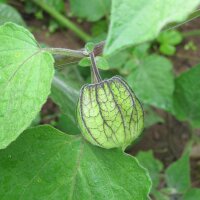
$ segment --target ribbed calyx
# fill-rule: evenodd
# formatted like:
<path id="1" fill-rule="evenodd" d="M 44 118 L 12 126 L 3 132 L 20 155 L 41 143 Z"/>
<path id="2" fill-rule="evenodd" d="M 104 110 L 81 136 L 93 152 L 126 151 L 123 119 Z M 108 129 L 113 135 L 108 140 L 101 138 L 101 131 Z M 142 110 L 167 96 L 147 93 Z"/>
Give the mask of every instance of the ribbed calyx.
<path id="1" fill-rule="evenodd" d="M 115 75 L 113 78 L 101 81 L 97 83 L 91 84 L 87 84 L 82 87 L 78 104 L 77 109 L 77 116 L 79 125 L 82 133 L 85 138 L 91 143 L 98 146 L 109 149 L 109 148 L 120 147 L 124 149 L 136 139 L 140 134 L 143 128 L 144 122 L 143 110 L 141 105 L 139 101 L 126 82 L 119 77 Z"/>

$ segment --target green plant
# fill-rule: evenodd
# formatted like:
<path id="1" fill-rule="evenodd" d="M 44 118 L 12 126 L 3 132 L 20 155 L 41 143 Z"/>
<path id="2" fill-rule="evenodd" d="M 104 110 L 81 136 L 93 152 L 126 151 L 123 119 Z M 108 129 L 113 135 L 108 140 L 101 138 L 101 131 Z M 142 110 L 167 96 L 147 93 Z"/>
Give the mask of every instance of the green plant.
<path id="1" fill-rule="evenodd" d="M 160 45 L 159 49 L 161 53 L 163 53 L 165 55 L 174 55 L 176 51 L 176 45 L 180 44 L 183 39 L 183 38 L 180 32 L 173 30 L 169 31 L 162 32 L 157 38 L 157 41 Z"/>
<path id="2" fill-rule="evenodd" d="M 0 149 L 0 184 L 4 186 L 0 188 L 0 199 L 7 199 L 112 199 L 148 199 L 151 186 L 151 181 L 147 171 L 141 166 L 136 158 L 124 153 L 124 148 L 132 142 L 133 138 L 124 144 L 117 146 L 124 146 L 123 150 L 115 148 L 108 150 L 94 146 L 83 139 L 79 132 L 76 120 L 75 111 L 81 85 L 85 82 L 75 68 L 72 76 L 69 72 L 67 78 L 63 74 L 55 73 L 54 67 L 55 55 L 73 56 L 82 59 L 80 65 L 88 65 L 88 56 L 92 53 L 88 51 L 88 47 L 81 50 L 75 50 L 59 48 L 42 48 L 27 29 L 12 23 L 6 23 L 0 27 L 0 55 Z M 143 7 L 145 1 L 119 0 L 113 0 L 111 8 L 110 26 L 102 57 L 98 57 L 97 67 L 104 69 L 113 69 L 112 73 L 120 73 L 127 81 L 140 100 L 144 103 L 147 108 L 152 111 L 150 106 L 158 107 L 174 114 L 178 119 L 189 121 L 192 126 L 199 127 L 199 105 L 198 101 L 200 94 L 196 91 L 199 87 L 199 66 L 195 67 L 175 78 L 172 72 L 172 65 L 169 60 L 159 55 L 150 53 L 150 43 L 144 43 L 157 37 L 162 27 L 173 21 L 179 22 L 184 20 L 198 4 L 197 0 L 190 1 L 176 0 L 146 2 L 149 6 Z M 64 120 L 73 127 L 67 134 L 47 125 L 28 128 L 37 115 L 49 95 L 57 103 L 64 114 Z M 72 30 L 85 41 L 92 39 L 67 18 L 44 2 L 34 0 L 33 2 L 42 8 L 64 26 Z M 104 11 L 95 16 L 87 16 L 88 12 L 80 12 L 81 17 L 94 21 L 108 14 Z M 143 118 L 140 104 L 132 107 L 134 112 L 138 107 Z M 193 192 L 198 193 L 198 191 L 190 188 L 189 192 L 183 194 L 187 196 Z M 160 171 L 163 166 L 156 161 L 159 166 L 155 170 Z M 108 72 L 102 71 L 102 77 L 108 76 Z M 93 54 L 99 45 L 94 45 Z M 124 138 L 124 132 L 120 132 L 120 137 Z M 142 165 L 148 169 L 144 162 L 140 161 Z M 162 121 L 159 117 L 154 121 Z M 133 126 L 139 124 L 131 122 Z M 185 108 L 186 103 L 190 109 Z M 80 70 L 86 71 L 87 67 Z M 154 179 L 149 169 L 153 182 Z M 85 7 L 79 7 L 82 11 Z M 161 8 L 165 7 L 165 13 Z M 172 15 L 175 11 L 178 15 Z M 161 12 L 165 14 L 160 17 Z"/>
<path id="3" fill-rule="evenodd" d="M 198 198 L 200 194 L 200 189 L 196 188 L 193 188 L 191 184 L 190 172 L 190 168 L 189 157 L 191 149 L 191 146 L 188 146 L 183 154 L 180 159 L 175 162 L 169 166 L 165 171 L 163 167 L 162 163 L 158 160 L 154 158 L 152 151 L 144 152 L 140 152 L 137 156 L 137 158 L 142 165 L 148 169 L 151 177 L 152 183 L 151 195 L 157 200 L 167 200 L 173 198 L 179 198 L 184 200 L 195 199 L 193 200 L 198 199 Z M 160 186 L 161 180 L 165 182 L 165 184 L 161 184 L 165 186 Z"/>

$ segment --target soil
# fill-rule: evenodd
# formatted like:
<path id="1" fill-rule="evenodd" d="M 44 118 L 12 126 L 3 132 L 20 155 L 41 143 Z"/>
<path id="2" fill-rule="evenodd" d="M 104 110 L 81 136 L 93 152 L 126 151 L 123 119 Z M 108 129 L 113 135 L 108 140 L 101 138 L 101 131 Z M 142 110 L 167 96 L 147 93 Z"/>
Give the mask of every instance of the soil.
<path id="1" fill-rule="evenodd" d="M 131 148 L 128 152 L 133 155 L 137 154 L 137 152 L 142 150 L 145 151 L 149 150 L 153 150 L 155 156 L 162 161 L 165 167 L 169 166 L 173 162 L 178 159 L 181 155 L 187 142 L 191 136 L 190 129 L 187 123 L 182 123 L 178 121 L 172 116 L 165 112 L 160 110 L 156 110 L 164 119 L 166 123 L 160 124 L 156 124 L 145 130 L 143 136 L 139 142 Z M 78 49 L 83 47 L 83 43 L 69 30 L 59 30 L 49 36 L 47 28 L 43 23 L 32 18 L 27 20 L 27 24 L 32 27 L 34 27 L 33 32 L 35 36 L 38 41 L 46 44 L 52 47 L 61 47 L 74 49 Z M 183 42 L 177 48 L 177 52 L 175 56 L 169 58 L 172 62 L 174 66 L 174 71 L 176 75 L 199 63 L 200 53 L 200 37 L 193 36 L 185 38 Z M 191 170 L 192 184 L 196 187 L 200 187 L 200 153 L 195 156 L 191 156 Z M 43 118 L 41 123 L 47 123 L 57 119 L 53 117 L 51 118 L 45 118 L 45 116 L 51 115 L 58 112 L 57 106 L 49 99 L 45 105 L 43 106 L 42 113 Z M 184 32 L 190 31 L 196 29 L 200 29 L 200 19 L 196 19 L 186 24 L 182 25 L 179 29 Z M 185 50 L 185 45 L 192 41 L 195 45 L 197 50 L 196 51 L 190 50 Z M 200 137 L 200 130 L 195 130 L 196 134 Z"/>

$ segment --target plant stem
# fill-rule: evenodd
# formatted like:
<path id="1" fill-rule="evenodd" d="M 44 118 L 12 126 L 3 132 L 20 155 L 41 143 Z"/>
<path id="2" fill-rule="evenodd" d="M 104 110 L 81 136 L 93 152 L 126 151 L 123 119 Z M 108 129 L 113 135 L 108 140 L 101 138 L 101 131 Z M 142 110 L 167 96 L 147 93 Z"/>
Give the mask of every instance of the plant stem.
<path id="1" fill-rule="evenodd" d="M 91 38 L 90 36 L 81 29 L 75 24 L 61 14 L 52 7 L 50 6 L 46 3 L 45 3 L 41 0 L 34 0 L 32 1 L 44 10 L 50 15 L 54 18 L 61 24 L 67 28 L 68 28 L 78 35 L 82 40 L 86 42 L 90 40 Z"/>
<path id="2" fill-rule="evenodd" d="M 193 30 L 185 32 L 182 33 L 183 37 L 197 36 L 200 36 L 200 30 L 198 29 L 194 30 Z"/>
<path id="3" fill-rule="evenodd" d="M 90 52 L 90 57 L 92 65 L 91 70 L 92 81 L 93 83 L 97 83 L 101 82 L 101 79 L 98 68 L 97 68 L 95 59 L 94 52 L 92 52 L 91 54 Z"/>
<path id="4" fill-rule="evenodd" d="M 86 56 L 89 56 L 89 53 L 84 49 L 75 50 L 64 48 L 43 48 L 40 50 L 44 51 L 51 52 L 49 53 L 55 54 L 67 56 L 77 57 L 78 58 L 82 58 Z M 102 54 L 104 45 L 105 45 L 105 42 L 103 41 L 99 43 L 94 47 L 93 55 L 94 53 L 94 57 L 95 56 Z"/>
<path id="5" fill-rule="evenodd" d="M 55 54 L 69 56 L 80 58 L 82 58 L 89 55 L 87 53 L 86 51 L 81 49 L 79 50 L 75 50 L 64 48 L 42 48 L 42 50 L 49 52 L 53 54 Z"/>

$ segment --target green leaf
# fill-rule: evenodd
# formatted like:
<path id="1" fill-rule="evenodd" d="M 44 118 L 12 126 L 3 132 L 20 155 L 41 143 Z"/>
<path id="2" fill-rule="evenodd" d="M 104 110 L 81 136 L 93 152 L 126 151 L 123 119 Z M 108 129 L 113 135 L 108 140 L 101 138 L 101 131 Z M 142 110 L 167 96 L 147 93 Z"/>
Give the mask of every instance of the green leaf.
<path id="1" fill-rule="evenodd" d="M 40 127 L 27 130 L 13 143 L 6 149 L 0 151 L 0 175 L 1 179 L 0 196 L 1 200 L 10 200 L 19 199 L 23 200 L 34 199 L 64 200 L 68 199 L 73 200 L 103 200 L 107 199 L 120 200 L 130 200 L 134 199 L 143 200 L 147 200 L 151 182 L 147 173 L 139 164 L 137 160 L 133 157 L 124 153 L 118 149 L 106 150 L 89 144 L 79 136 L 71 136 L 63 133 L 49 126 L 40 126 Z"/>
<path id="2" fill-rule="evenodd" d="M 189 51 L 189 50 L 196 51 L 197 51 L 197 47 L 196 43 L 192 42 L 194 41 L 191 41 L 187 42 L 184 46 L 184 50 Z"/>
<path id="3" fill-rule="evenodd" d="M 103 57 L 99 56 L 97 56 L 96 59 L 96 63 L 98 68 L 104 70 L 108 70 L 109 69 L 109 65 L 107 60 Z"/>
<path id="4" fill-rule="evenodd" d="M 79 61 L 78 65 L 82 67 L 86 67 L 91 66 L 91 61 L 89 57 L 85 57 L 83 58 Z"/>
<path id="5" fill-rule="evenodd" d="M 169 187 L 176 190 L 176 192 L 181 193 L 185 192 L 186 190 L 190 188 L 191 184 L 190 179 L 190 172 L 189 157 L 189 153 L 190 152 L 186 151 L 179 160 L 178 160 L 172 164 L 167 168 L 165 172 L 166 180 L 168 187 Z"/>
<path id="6" fill-rule="evenodd" d="M 156 189 L 159 184 L 160 180 L 160 173 L 162 169 L 163 171 L 163 165 L 159 160 L 155 159 L 152 151 L 142 152 L 141 150 L 136 156 L 138 160 L 141 164 L 143 166 L 148 170 L 152 181 L 152 191 Z"/>
<path id="7" fill-rule="evenodd" d="M 180 32 L 179 32 L 175 30 L 170 30 L 172 31 L 167 31 L 161 32 L 159 36 L 157 37 L 157 41 L 162 44 L 175 45 L 180 44 L 183 38 Z"/>
<path id="8" fill-rule="evenodd" d="M 4 24 L 6 22 L 13 22 L 23 26 L 25 25 L 25 23 L 18 11 L 14 8 L 6 4 L 2 3 L 0 3 L 0 25 Z"/>
<path id="9" fill-rule="evenodd" d="M 86 42 L 85 49 L 88 53 L 94 52 L 93 51 L 95 47 L 95 44 L 92 42 L 88 42 L 87 44 Z"/>
<path id="10" fill-rule="evenodd" d="M 138 67 L 138 61 L 140 61 L 136 58 L 131 58 L 133 59 L 130 59 L 125 63 L 121 69 L 119 69 L 120 73 L 127 76 L 128 75 L 130 75 L 133 70 Z"/>
<path id="11" fill-rule="evenodd" d="M 89 21 L 97 21 L 103 17 L 108 15 L 110 11 L 111 0 L 102 0 L 98 1 L 90 0 L 70 0 L 70 7 L 72 14 L 76 16 L 77 17 L 83 18 Z"/>
<path id="12" fill-rule="evenodd" d="M 169 44 L 162 44 L 159 49 L 161 53 L 164 53 L 162 54 L 170 56 L 175 54 L 176 50 L 177 49 L 173 46 Z"/>
<path id="13" fill-rule="evenodd" d="M 145 43 L 138 45 L 133 48 L 133 52 L 132 53 L 134 56 L 135 57 L 138 59 L 142 59 L 149 55 L 149 52 L 148 52 L 150 48 L 150 43 Z"/>
<path id="14" fill-rule="evenodd" d="M 167 24 L 171 22 L 180 22 L 186 19 L 187 16 L 196 8 L 199 3 L 199 0 L 188 1 L 182 0 L 165 0 L 167 1 L 159 0 L 148 0 L 150 1 L 143 0 L 139 1 L 127 0 L 112 0 L 111 17 L 111 21 L 106 44 L 104 51 L 105 54 L 111 54 L 129 46 L 138 44 L 155 38 L 159 33 L 162 28 Z"/>
<path id="15" fill-rule="evenodd" d="M 200 189 L 198 188 L 193 188 L 189 189 L 185 194 L 184 193 L 183 200 L 195 200 L 199 199 L 200 195 Z"/>
<path id="16" fill-rule="evenodd" d="M 153 55 L 146 57 L 142 60 L 139 61 L 137 66 L 127 78 L 128 82 L 133 89 L 133 90 L 141 101 L 144 103 L 168 110 L 172 103 L 172 96 L 174 88 L 174 83 L 172 71 L 172 66 L 170 62 L 170 61 L 163 57 L 156 55 Z"/>
<path id="17" fill-rule="evenodd" d="M 106 58 L 100 56 L 96 56 L 98 57 L 95 57 L 97 67 L 100 69 L 104 70 L 108 70 L 109 69 L 109 65 L 107 60 L 106 59 Z M 86 67 L 91 66 L 91 61 L 89 57 L 85 57 L 83 58 L 79 61 L 79 65 L 83 67 Z"/>
<path id="18" fill-rule="evenodd" d="M 79 91 L 73 86 L 73 81 L 68 80 L 63 78 L 60 74 L 56 73 L 53 79 L 51 91 L 51 97 L 54 102 L 58 105 L 59 105 L 61 112 L 65 115 L 66 125 L 70 124 L 70 126 L 74 127 L 69 133 L 71 134 L 80 133 L 80 132 L 77 127 L 76 112 L 76 107 L 78 100 L 79 95 Z"/>
<path id="19" fill-rule="evenodd" d="M 180 33 L 180 32 L 173 30 L 169 31 L 167 31 L 161 32 L 157 39 L 157 40 L 160 44 L 160 49 L 159 47 L 160 52 L 164 54 L 165 55 L 174 55 L 176 51 L 175 45 L 177 45 L 181 42 L 183 38 L 181 34 Z"/>
<path id="20" fill-rule="evenodd" d="M 113 68 L 116 69 L 122 68 L 122 67 L 126 62 L 129 56 L 129 52 L 127 51 L 121 51 L 121 52 L 114 54 L 110 56 L 106 57 L 108 61 L 110 68 L 113 69 Z"/>
<path id="21" fill-rule="evenodd" d="M 174 110 L 173 112 L 178 119 L 181 120 L 188 120 L 195 127 L 200 127 L 200 89 L 199 91 L 200 85 L 200 65 L 197 65 L 197 66 L 181 74 L 175 81 L 174 103 Z"/>
<path id="22" fill-rule="evenodd" d="M 36 116 L 45 102 L 50 90 L 51 83 L 54 71 L 53 66 L 53 59 L 50 54 L 41 50 L 31 33 L 24 28 L 11 23 L 7 23 L 0 27 L 0 43 L 4 45 L 0 45 L 0 125 L 0 148 L 4 148 L 18 136 L 23 130 L 29 126 L 31 122 Z"/>

